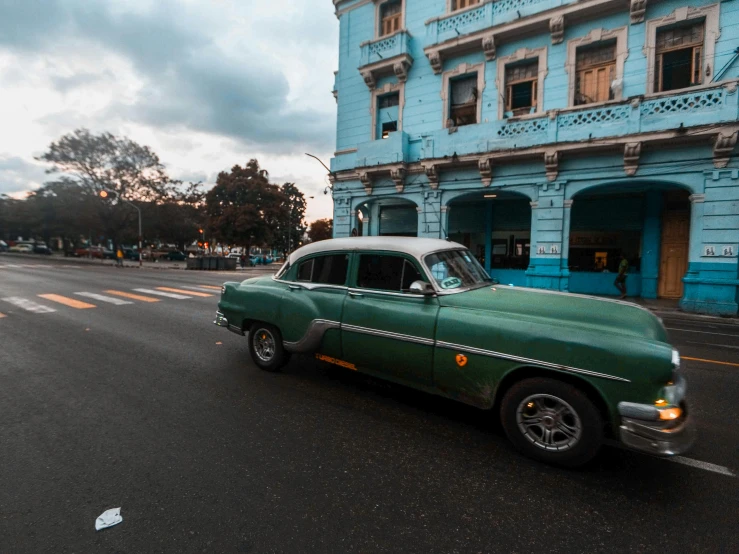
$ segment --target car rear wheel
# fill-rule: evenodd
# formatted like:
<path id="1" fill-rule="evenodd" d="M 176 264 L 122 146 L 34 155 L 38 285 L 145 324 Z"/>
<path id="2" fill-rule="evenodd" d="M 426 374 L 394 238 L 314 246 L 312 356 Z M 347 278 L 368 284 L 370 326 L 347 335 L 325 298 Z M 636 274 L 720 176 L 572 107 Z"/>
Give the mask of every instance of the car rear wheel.
<path id="1" fill-rule="evenodd" d="M 287 363 L 288 359 L 288 355 L 284 349 L 281 334 L 277 328 L 271 325 L 264 323 L 256 323 L 251 326 L 248 337 L 250 354 L 253 361 L 260 368 L 267 371 L 277 371 Z"/>
<path id="2" fill-rule="evenodd" d="M 564 382 L 547 378 L 530 378 L 516 383 L 506 393 L 501 404 L 501 421 L 507 435 L 516 448 L 530 457 L 552 464 L 568 467 L 577 467 L 585 464 L 596 455 L 603 441 L 603 420 L 597 408 L 581 390 Z"/>

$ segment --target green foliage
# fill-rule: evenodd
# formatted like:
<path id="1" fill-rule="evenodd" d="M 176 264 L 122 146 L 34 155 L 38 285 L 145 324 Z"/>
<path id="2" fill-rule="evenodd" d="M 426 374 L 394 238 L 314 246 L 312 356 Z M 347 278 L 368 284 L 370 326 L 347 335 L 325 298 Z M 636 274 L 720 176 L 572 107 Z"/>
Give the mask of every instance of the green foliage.
<path id="1" fill-rule="evenodd" d="M 308 231 L 308 235 L 311 241 L 314 242 L 330 239 L 333 237 L 333 220 L 328 218 L 316 220 L 312 223 Z"/>
<path id="2" fill-rule="evenodd" d="M 205 195 L 209 235 L 223 243 L 250 246 L 257 245 L 271 245 L 281 236 L 287 221 L 289 212 L 286 196 L 278 186 L 269 183 L 267 172 L 259 167 L 257 160 L 251 159 L 244 168 L 236 164 L 229 173 L 221 172 L 218 176 L 216 186 Z"/>

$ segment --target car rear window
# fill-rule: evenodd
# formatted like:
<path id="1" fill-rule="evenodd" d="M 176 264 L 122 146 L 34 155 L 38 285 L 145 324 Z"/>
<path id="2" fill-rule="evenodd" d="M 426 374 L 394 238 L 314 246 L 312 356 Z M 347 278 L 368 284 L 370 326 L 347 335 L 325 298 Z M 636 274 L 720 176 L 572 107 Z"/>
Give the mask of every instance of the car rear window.
<path id="1" fill-rule="evenodd" d="M 335 254 L 331 255 L 319 256 L 301 263 L 298 268 L 297 281 L 334 285 L 345 285 L 346 279 L 349 255 L 345 254 Z"/>

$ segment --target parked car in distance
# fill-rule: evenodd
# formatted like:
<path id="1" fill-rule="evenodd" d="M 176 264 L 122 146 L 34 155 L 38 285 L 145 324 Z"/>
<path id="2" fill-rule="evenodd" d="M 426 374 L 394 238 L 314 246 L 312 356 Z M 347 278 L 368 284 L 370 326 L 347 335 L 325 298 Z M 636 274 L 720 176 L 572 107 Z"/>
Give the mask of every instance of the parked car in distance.
<path id="1" fill-rule="evenodd" d="M 177 250 L 173 250 L 168 252 L 162 256 L 162 258 L 171 261 L 182 261 L 186 260 L 186 255 L 182 252 Z"/>
<path id="2" fill-rule="evenodd" d="M 19 242 L 9 248 L 9 252 L 20 253 L 33 253 L 34 247 L 35 246 L 31 243 Z"/>
<path id="3" fill-rule="evenodd" d="M 39 254 L 50 255 L 52 254 L 52 250 L 46 244 L 41 242 L 36 242 L 38 243 L 35 243 L 33 248 L 33 252 Z"/>
<path id="4" fill-rule="evenodd" d="M 9 250 L 9 246 L 8 245 L 5 241 L 1 240 L 0 241 L 0 252 L 6 252 Z"/>
<path id="5" fill-rule="evenodd" d="M 680 356 L 670 345 L 662 322 L 647 310 L 631 303 L 537 289 L 497 285 L 463 245 L 436 239 L 388 237 L 361 237 L 314 242 L 293 252 L 276 275 L 224 283 L 214 323 L 241 335 L 248 334 L 249 351 L 256 366 L 268 371 L 280 370 L 292 353 L 310 354 L 323 361 L 496 412 L 509 439 L 523 453 L 546 462 L 575 468 L 593 458 L 606 438 L 619 440 L 623 445 L 655 455 L 669 456 L 687 451 L 695 439 L 695 429 L 685 401 L 685 382 L 679 370 Z"/>
<path id="6" fill-rule="evenodd" d="M 88 247 L 83 247 L 77 248 L 74 252 L 75 257 L 88 257 L 100 259 L 115 259 L 116 253 L 109 249 L 100 246 L 96 246 Z"/>
<path id="7" fill-rule="evenodd" d="M 138 251 L 132 248 L 128 247 L 122 247 L 122 251 L 124 256 L 124 259 L 129 260 L 135 261 L 139 261 L 140 255 Z"/>

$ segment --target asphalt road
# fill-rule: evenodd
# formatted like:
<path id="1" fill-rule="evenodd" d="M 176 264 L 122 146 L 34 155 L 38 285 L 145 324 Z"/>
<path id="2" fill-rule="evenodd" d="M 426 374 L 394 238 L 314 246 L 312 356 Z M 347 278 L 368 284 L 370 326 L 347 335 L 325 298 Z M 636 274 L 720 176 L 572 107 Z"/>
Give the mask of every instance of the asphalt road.
<path id="1" fill-rule="evenodd" d="M 591 467 L 577 471 L 560 470 L 520 457 L 508 443 L 491 414 L 296 357 L 281 374 L 262 373 L 249 361 L 245 339 L 212 325 L 219 285 L 229 275 L 200 272 L 125 269 L 23 260 L 0 256 L 0 300 L 0 334 L 0 553 L 181 552 L 462 552 L 738 552 L 739 471 L 739 324 L 720 320 L 664 317 L 672 337 L 684 357 L 683 366 L 700 435 L 694 450 L 676 463 L 617 448 L 607 446 Z M 121 506 L 124 522 L 96 533 L 93 521 L 106 509 Z M 162 297 L 158 286 L 214 296 Z M 90 294 L 114 297 L 131 303 L 116 306 Z M 95 307 L 61 304 L 70 298 Z M 149 303 L 123 294 L 160 299 Z"/>

